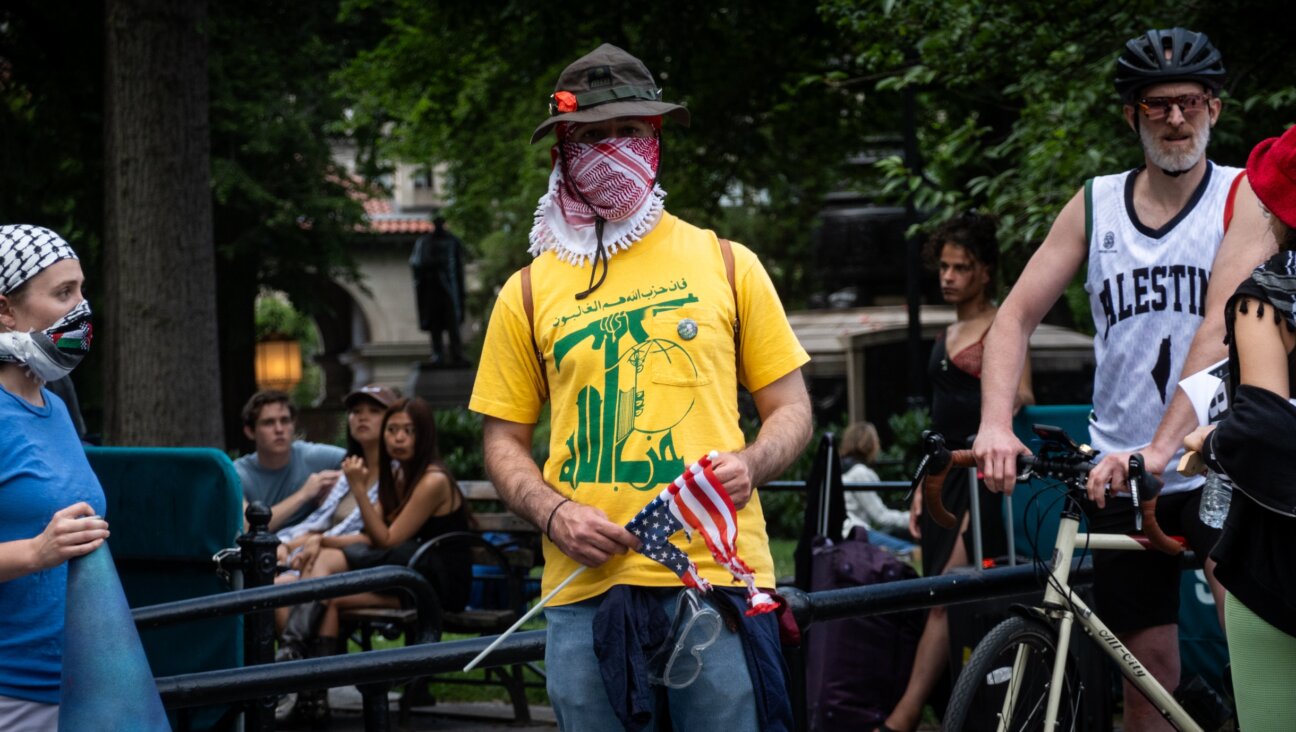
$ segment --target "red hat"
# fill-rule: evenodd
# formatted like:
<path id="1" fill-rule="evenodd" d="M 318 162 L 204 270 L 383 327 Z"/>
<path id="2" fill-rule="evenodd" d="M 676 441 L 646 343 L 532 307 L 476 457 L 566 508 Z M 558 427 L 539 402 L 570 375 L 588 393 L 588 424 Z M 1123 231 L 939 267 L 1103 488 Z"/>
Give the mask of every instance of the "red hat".
<path id="1" fill-rule="evenodd" d="M 1256 145 L 1249 157 L 1246 168 L 1250 185 L 1263 205 L 1289 227 L 1296 228 L 1296 126 L 1292 126 L 1280 137 L 1269 138 Z"/>

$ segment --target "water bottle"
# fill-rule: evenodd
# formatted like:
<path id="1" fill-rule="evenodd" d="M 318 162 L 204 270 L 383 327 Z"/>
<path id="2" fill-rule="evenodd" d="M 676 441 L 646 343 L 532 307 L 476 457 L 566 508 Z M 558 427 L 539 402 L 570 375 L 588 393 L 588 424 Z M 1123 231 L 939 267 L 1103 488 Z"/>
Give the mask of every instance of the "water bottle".
<path id="1" fill-rule="evenodd" d="M 1213 528 L 1221 528 L 1228 513 L 1231 498 L 1232 487 L 1228 480 L 1213 471 L 1207 471 L 1200 506 L 1199 516 L 1204 524 Z"/>

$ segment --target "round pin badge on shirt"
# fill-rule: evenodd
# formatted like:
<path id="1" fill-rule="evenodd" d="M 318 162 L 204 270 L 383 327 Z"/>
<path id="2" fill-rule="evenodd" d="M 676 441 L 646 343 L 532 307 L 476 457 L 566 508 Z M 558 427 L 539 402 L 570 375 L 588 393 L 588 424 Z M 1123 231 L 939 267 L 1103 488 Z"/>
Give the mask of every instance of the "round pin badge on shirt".
<path id="1" fill-rule="evenodd" d="M 691 340 L 696 337 L 698 330 L 698 325 L 693 319 L 685 318 L 678 323 L 677 330 L 678 334 L 685 340 Z"/>

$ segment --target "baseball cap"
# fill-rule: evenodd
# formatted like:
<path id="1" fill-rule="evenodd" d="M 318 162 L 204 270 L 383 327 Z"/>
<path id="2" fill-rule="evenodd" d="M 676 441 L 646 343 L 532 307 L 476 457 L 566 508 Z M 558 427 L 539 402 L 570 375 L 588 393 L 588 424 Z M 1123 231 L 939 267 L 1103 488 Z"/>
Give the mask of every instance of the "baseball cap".
<path id="1" fill-rule="evenodd" d="M 371 384 L 359 388 L 348 394 L 343 401 L 344 406 L 349 409 L 361 398 L 367 398 L 376 402 L 384 408 L 388 408 L 400 398 L 394 390 L 387 387 L 375 384 Z"/>

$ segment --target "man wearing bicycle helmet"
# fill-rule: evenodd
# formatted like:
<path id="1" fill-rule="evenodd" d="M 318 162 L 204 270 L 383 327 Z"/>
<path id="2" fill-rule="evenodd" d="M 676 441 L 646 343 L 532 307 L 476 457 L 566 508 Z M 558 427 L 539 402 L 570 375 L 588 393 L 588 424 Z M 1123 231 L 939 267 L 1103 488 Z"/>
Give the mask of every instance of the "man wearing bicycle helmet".
<path id="1" fill-rule="evenodd" d="M 1135 170 L 1089 179 L 1063 209 L 1001 308 L 984 344 L 982 417 L 974 452 L 992 490 L 1012 491 L 1016 456 L 1029 450 L 1012 434 L 1012 406 L 1029 336 L 1082 265 L 1087 264 L 1086 282 L 1095 328 L 1094 412 L 1090 415 L 1091 442 L 1105 457 L 1090 475 L 1089 493 L 1100 509 L 1090 514 L 1091 531 L 1133 532 L 1134 507 L 1128 495 L 1105 497 L 1105 489 L 1123 493 L 1129 453 L 1143 451 L 1149 468 L 1166 480 L 1156 515 L 1168 534 L 1184 535 L 1200 556 L 1209 551 L 1219 534 L 1198 519 L 1201 478 L 1179 476 L 1173 469 L 1184 437 L 1196 424 L 1192 408 L 1176 387 L 1181 374 L 1192 373 L 1223 359 L 1223 304 L 1228 295 L 1268 253 L 1264 238 L 1232 235 L 1225 241 L 1241 169 L 1215 165 L 1205 157 L 1210 132 L 1223 108 L 1219 93 L 1226 74 L 1220 54 L 1204 34 L 1181 28 L 1149 31 L 1127 42 L 1116 63 L 1115 86 L 1122 99 L 1124 119 L 1141 142 L 1146 162 Z M 1177 687 L 1179 672 L 1177 630 L 1180 560 L 1167 554 L 1095 552 L 1095 608 L 1150 671 L 1169 689 Z M 1161 728 L 1160 713 L 1127 683 L 1124 718 L 1127 730 Z M 1208 562 L 1207 573 L 1218 604 L 1223 596 Z"/>

